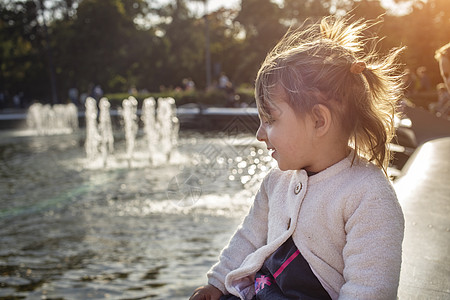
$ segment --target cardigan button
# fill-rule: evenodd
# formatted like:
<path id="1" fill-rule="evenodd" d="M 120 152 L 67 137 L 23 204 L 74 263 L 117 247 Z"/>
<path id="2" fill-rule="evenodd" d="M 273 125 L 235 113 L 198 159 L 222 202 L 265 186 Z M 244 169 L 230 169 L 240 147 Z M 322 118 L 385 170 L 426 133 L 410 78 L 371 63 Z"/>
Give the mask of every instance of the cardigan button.
<path id="1" fill-rule="evenodd" d="M 295 186 L 294 193 L 297 194 L 301 191 L 302 187 L 302 183 L 300 182 Z"/>

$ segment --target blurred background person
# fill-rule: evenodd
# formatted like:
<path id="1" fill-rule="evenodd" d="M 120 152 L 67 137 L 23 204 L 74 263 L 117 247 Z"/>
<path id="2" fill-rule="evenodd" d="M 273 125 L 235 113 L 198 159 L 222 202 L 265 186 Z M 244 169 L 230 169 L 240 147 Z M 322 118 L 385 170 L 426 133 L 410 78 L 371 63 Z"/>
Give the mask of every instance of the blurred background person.
<path id="1" fill-rule="evenodd" d="M 426 67 L 422 66 L 418 68 L 417 69 L 416 74 L 417 72 L 417 78 L 418 90 L 419 92 L 423 92 L 430 91 L 431 89 L 431 84 L 427 71 Z"/>
<path id="2" fill-rule="evenodd" d="M 450 92 L 450 43 L 449 43 L 436 50 L 435 55 L 435 59 L 438 61 L 441 75 L 448 92 Z"/>
<path id="3" fill-rule="evenodd" d="M 406 97 L 409 97 L 415 93 L 416 85 L 415 86 L 416 81 L 416 77 L 414 73 L 408 68 L 406 68 L 403 75 L 402 80 L 404 88 L 404 92 Z"/>
<path id="4" fill-rule="evenodd" d="M 437 102 L 430 103 L 429 108 L 429 110 L 435 114 L 439 117 L 449 118 L 450 108 L 450 94 L 447 89 L 444 83 L 439 83 L 436 88 L 438 96 L 438 98 Z"/>

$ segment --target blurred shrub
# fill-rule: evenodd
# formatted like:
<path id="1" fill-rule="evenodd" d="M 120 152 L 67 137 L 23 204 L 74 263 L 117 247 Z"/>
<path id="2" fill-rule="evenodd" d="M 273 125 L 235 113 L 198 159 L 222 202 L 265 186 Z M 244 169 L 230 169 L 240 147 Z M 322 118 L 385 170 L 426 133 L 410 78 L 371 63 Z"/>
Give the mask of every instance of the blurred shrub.
<path id="1" fill-rule="evenodd" d="M 212 89 L 207 91 L 193 91 L 171 90 L 155 93 L 138 93 L 133 96 L 137 99 L 139 103 L 138 107 L 141 107 L 144 99 L 151 97 L 156 99 L 164 97 L 170 97 L 174 98 L 177 106 L 179 106 L 190 103 L 195 103 L 206 107 L 210 106 L 219 107 L 223 107 L 227 106 L 227 100 L 229 96 L 225 91 L 217 89 Z M 241 87 L 236 90 L 234 96 L 236 106 L 238 107 L 242 105 L 254 106 L 254 92 L 252 88 L 246 87 Z M 113 109 L 121 107 L 122 101 L 131 95 L 128 93 L 116 93 L 112 94 L 104 94 L 110 102 Z"/>

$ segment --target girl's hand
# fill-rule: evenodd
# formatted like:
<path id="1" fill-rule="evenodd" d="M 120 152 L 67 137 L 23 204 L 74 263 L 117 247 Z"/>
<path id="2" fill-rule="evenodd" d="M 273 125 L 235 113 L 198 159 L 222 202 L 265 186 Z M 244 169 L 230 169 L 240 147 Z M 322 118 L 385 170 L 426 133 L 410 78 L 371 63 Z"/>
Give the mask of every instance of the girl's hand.
<path id="1" fill-rule="evenodd" d="M 190 300 L 219 300 L 220 298 L 223 294 L 220 290 L 213 286 L 209 284 L 208 285 L 197 288 L 189 299 Z"/>

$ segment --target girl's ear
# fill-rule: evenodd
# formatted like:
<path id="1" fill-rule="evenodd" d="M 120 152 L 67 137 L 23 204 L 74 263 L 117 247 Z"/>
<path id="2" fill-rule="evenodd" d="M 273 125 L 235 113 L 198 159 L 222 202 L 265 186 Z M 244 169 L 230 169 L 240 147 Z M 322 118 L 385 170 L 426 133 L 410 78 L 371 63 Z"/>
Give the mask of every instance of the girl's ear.
<path id="1" fill-rule="evenodd" d="M 314 128 L 317 136 L 320 137 L 325 135 L 329 131 L 332 121 L 331 111 L 330 111 L 328 107 L 322 104 L 317 104 L 313 107 L 311 116 L 314 123 Z"/>

